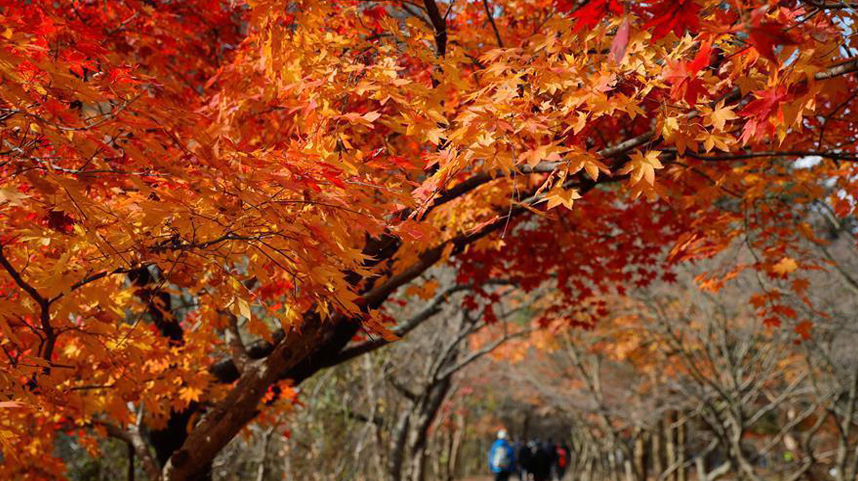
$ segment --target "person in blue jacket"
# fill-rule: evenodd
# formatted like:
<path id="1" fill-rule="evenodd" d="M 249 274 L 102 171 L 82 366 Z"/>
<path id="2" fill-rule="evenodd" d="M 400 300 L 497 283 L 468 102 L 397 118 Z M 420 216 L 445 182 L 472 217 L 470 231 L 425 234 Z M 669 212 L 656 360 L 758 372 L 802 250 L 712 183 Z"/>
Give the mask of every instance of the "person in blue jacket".
<path id="1" fill-rule="evenodd" d="M 497 439 L 492 445 L 489 455 L 489 467 L 491 471 L 495 476 L 495 481 L 508 481 L 515 468 L 515 453 L 513 448 L 507 440 L 507 432 L 502 429 L 497 434 Z"/>

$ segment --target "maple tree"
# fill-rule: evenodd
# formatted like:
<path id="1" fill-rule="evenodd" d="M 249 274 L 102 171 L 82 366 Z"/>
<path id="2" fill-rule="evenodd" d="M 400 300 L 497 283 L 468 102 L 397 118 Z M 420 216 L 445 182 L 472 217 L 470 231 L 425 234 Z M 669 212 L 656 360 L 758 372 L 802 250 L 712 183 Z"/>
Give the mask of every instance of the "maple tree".
<path id="1" fill-rule="evenodd" d="M 292 387 L 322 369 L 393 341 L 397 335 L 384 306 L 398 290 L 441 263 L 456 267 L 462 286 L 503 278 L 528 291 L 549 283 L 560 293 L 541 319 L 588 325 L 606 312 L 593 296 L 670 277 L 675 263 L 716 254 L 740 238 L 758 254 L 753 260 L 702 280 L 712 289 L 749 268 L 802 290 L 802 271 L 822 265 L 794 240 L 814 236 L 795 213 L 824 203 L 839 218 L 853 217 L 857 176 L 854 133 L 855 12 L 848 3 L 685 0 L 653 2 L 487 1 L 438 2 L 149 0 L 55 2 L 0 1 L 0 179 L 0 301 L 3 475 L 13 479 L 51 479 L 63 470 L 61 460 L 45 456 L 58 432 L 74 433 L 95 450 L 94 439 L 110 434 L 132 445 L 150 479 L 179 480 L 204 478 L 216 453 L 267 406 L 293 395 Z M 768 290 L 754 298 L 768 324 L 792 313 Z M 493 298 L 484 289 L 464 302 Z"/>

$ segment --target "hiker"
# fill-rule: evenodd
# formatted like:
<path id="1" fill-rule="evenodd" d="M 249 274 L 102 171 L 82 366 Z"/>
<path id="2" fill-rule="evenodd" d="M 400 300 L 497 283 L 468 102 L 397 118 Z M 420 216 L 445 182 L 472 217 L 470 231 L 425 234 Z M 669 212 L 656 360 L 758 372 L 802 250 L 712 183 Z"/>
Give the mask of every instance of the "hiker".
<path id="1" fill-rule="evenodd" d="M 492 446 L 489 455 L 489 467 L 491 471 L 495 476 L 495 481 L 508 481 L 511 474 L 515 468 L 515 454 L 513 448 L 507 440 L 507 434 L 505 430 L 501 429 L 497 434 L 497 439 Z"/>
<path id="2" fill-rule="evenodd" d="M 534 445 L 536 449 L 533 458 L 532 477 L 534 481 L 549 481 L 551 476 L 552 468 L 554 463 L 555 453 L 554 444 L 550 442 L 545 442 L 541 443 L 537 442 Z"/>
<path id="3" fill-rule="evenodd" d="M 538 447 L 535 441 L 530 441 L 523 445 L 519 454 L 518 463 L 520 470 L 520 477 L 521 481 L 528 481 L 533 478 L 528 477 L 534 470 L 534 457 Z"/>
<path id="4" fill-rule="evenodd" d="M 557 442 L 554 467 L 556 479 L 558 481 L 562 481 L 569 464 L 569 450 L 564 443 Z"/>

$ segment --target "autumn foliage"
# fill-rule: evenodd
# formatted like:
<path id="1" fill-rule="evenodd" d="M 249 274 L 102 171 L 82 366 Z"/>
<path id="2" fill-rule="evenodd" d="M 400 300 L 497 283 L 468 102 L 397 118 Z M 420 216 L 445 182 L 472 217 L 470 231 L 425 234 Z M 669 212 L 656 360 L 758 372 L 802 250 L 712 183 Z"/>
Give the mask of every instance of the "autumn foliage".
<path id="1" fill-rule="evenodd" d="M 551 284 L 558 292 L 540 320 L 589 325 L 606 313 L 592 297 L 672 278 L 674 265 L 717 254 L 736 241 L 754 250 L 756 260 L 700 277 L 701 286 L 713 290 L 747 269 L 801 294 L 804 270 L 826 267 L 795 240 L 816 240 L 801 213 L 821 208 L 840 218 L 853 217 L 858 178 L 855 147 L 855 10 L 846 4 L 811 1 L 662 0 L 657 2 L 512 0 L 440 2 L 217 0 L 0 1 L 0 8 L 0 388 L 1 478 L 54 479 L 65 469 L 50 447 L 60 432 L 77 436 L 95 449 L 97 438 L 108 435 L 127 440 L 144 460 L 149 479 L 194 479 L 260 409 L 287 409 L 296 383 L 346 358 L 356 343 L 396 339 L 386 302 L 437 264 L 456 267 L 460 284 L 478 285 L 500 277 L 526 291 Z M 752 301 L 767 324 L 794 315 L 763 285 Z M 491 293 L 477 289 L 476 298 L 491 302 Z"/>

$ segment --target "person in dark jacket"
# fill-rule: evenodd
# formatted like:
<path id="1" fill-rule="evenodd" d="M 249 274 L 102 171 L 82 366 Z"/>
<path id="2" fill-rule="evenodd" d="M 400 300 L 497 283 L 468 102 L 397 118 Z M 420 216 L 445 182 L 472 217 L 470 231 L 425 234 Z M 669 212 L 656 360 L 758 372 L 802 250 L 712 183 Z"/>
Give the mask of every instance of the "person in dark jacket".
<path id="1" fill-rule="evenodd" d="M 555 449 L 553 443 L 549 442 L 545 442 L 541 443 L 535 443 L 536 450 L 533 456 L 532 471 L 533 481 L 549 481 L 550 479 L 555 457 Z"/>
<path id="2" fill-rule="evenodd" d="M 518 460 L 520 481 L 529 481 L 529 475 L 533 470 L 533 458 L 536 451 L 536 446 L 534 441 L 530 441 L 521 447 L 520 452 L 517 458 Z"/>

